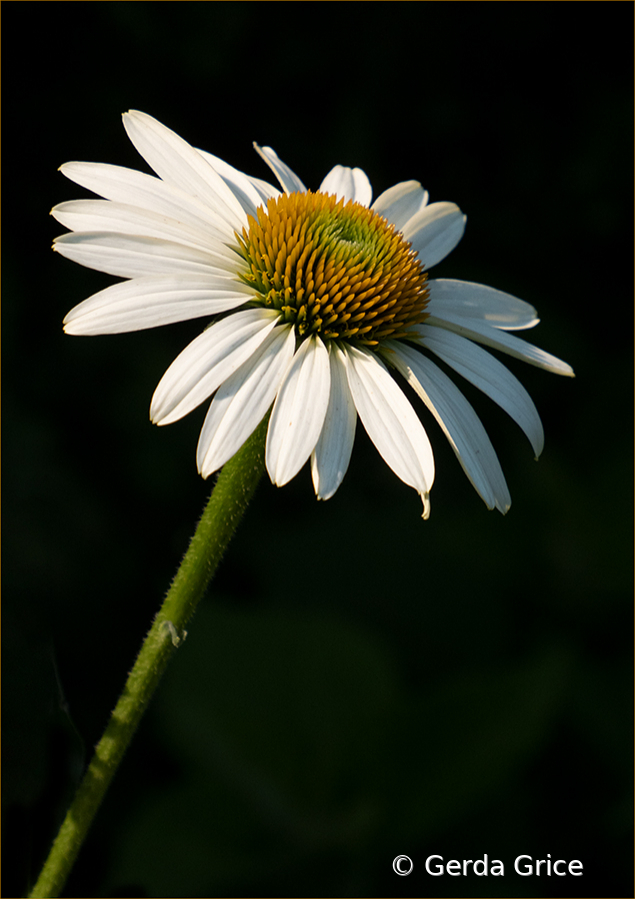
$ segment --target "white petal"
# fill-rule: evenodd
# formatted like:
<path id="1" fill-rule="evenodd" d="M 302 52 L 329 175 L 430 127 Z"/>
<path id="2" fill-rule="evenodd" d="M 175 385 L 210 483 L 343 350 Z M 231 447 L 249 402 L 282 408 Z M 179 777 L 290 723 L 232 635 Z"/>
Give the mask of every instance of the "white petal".
<path id="1" fill-rule="evenodd" d="M 322 428 L 328 404 L 330 387 L 330 376 L 328 352 L 320 337 L 312 336 L 302 342 L 288 367 L 274 404 L 269 425 L 266 444 L 266 467 L 273 483 L 282 486 L 294 477 L 308 459 L 316 444 Z"/>
<path id="2" fill-rule="evenodd" d="M 230 280 L 226 277 L 181 274 L 150 276 L 130 280 L 113 285 L 95 294 L 73 308 L 64 319 L 65 333 L 76 335 L 92 335 L 122 333 L 146 329 L 205 316 L 211 316 L 246 303 L 254 292 L 241 282 Z"/>
<path id="3" fill-rule="evenodd" d="M 103 232 L 70 232 L 55 239 L 53 249 L 62 255 L 84 266 L 124 278 L 132 278 L 155 274 L 169 274 L 186 273 L 202 275 L 218 274 L 219 264 L 224 261 L 210 252 L 187 246 L 183 244 L 156 238 Z M 244 270 L 244 265 L 236 258 L 234 272 Z"/>
<path id="4" fill-rule="evenodd" d="M 338 198 L 343 198 L 347 201 L 351 200 L 369 208 L 372 197 L 372 189 L 368 178 L 363 170 L 359 168 L 352 168 L 336 165 L 329 173 L 322 182 L 319 188 L 320 193 L 335 194 Z"/>
<path id="5" fill-rule="evenodd" d="M 226 246 L 211 234 L 209 226 L 193 227 L 177 219 L 126 204 L 104 200 L 77 200 L 59 204 L 51 210 L 51 215 L 64 226 L 75 232 L 111 232 L 157 238 L 181 243 L 226 258 L 227 252 Z M 234 253 L 234 261 L 238 263 L 239 259 Z"/>
<path id="6" fill-rule="evenodd" d="M 397 230 L 402 230 L 408 221 L 425 207 L 428 201 L 428 192 L 424 190 L 418 181 L 408 181 L 399 183 L 385 191 L 378 197 L 372 205 L 373 210 L 393 224 Z"/>
<path id="7" fill-rule="evenodd" d="M 229 187 L 199 152 L 174 132 L 147 114 L 132 109 L 123 115 L 123 122 L 128 136 L 138 151 L 162 180 L 177 187 L 186 193 L 196 197 L 209 206 L 232 227 L 239 229 L 246 224 L 245 212 Z"/>
<path id="8" fill-rule="evenodd" d="M 392 350 L 390 360 L 422 399 L 434 416 L 446 435 L 461 465 L 472 484 L 490 509 L 496 507 L 504 514 L 510 509 L 511 500 L 502 470 L 494 449 L 484 428 L 470 404 L 447 376 L 430 360 L 413 348 L 395 341 L 386 341 L 386 347 Z"/>
<path id="9" fill-rule="evenodd" d="M 410 403 L 384 365 L 373 353 L 350 346 L 344 348 L 347 365 L 347 377 L 357 411 L 368 434 L 385 461 L 401 480 L 418 491 L 424 502 L 424 518 L 429 514 L 429 494 L 434 478 L 434 459 L 429 440 L 421 423 Z"/>
<path id="10" fill-rule="evenodd" d="M 532 328 L 539 322 L 535 308 L 529 304 L 511 295 L 482 284 L 451 279 L 435 279 L 428 281 L 430 296 L 427 311 L 431 314 L 443 318 L 446 313 L 465 319 L 468 326 L 473 321 L 482 321 L 494 327 L 506 330 L 518 330 Z"/>
<path id="11" fill-rule="evenodd" d="M 531 442 L 536 458 L 541 454 L 544 444 L 544 434 L 541 421 L 535 406 L 529 394 L 515 376 L 500 362 L 489 353 L 469 340 L 449 331 L 423 324 L 418 330 L 422 336 L 421 343 L 487 395 L 506 411 L 521 427 Z"/>
<path id="12" fill-rule="evenodd" d="M 156 389 L 151 402 L 150 417 L 155 424 L 165 425 L 174 422 L 190 412 L 211 395 L 260 345 L 278 321 L 278 313 L 258 308 L 237 312 L 212 325 L 186 347 L 167 370 Z"/>
<path id="13" fill-rule="evenodd" d="M 265 206 L 269 199 L 281 196 L 282 192 L 279 188 L 273 186 L 261 179 L 251 176 L 248 177 L 256 190 L 260 195 Z"/>
<path id="14" fill-rule="evenodd" d="M 253 355 L 244 363 L 220 386 L 213 399 L 202 428 L 197 449 L 197 462 L 199 471 L 205 479 L 233 456 L 258 425 L 273 402 L 285 372 L 293 356 L 295 348 L 295 335 L 291 325 L 283 325 L 273 329 Z"/>
<path id="15" fill-rule="evenodd" d="M 241 204 L 246 213 L 255 217 L 257 209 L 263 202 L 272 197 L 278 196 L 280 192 L 277 188 L 262 181 L 250 177 L 209 152 L 198 149 L 196 150 L 207 160 L 228 186 Z"/>
<path id="16" fill-rule="evenodd" d="M 273 149 L 269 147 L 261 147 L 254 142 L 254 147 L 258 153 L 272 170 L 286 193 L 299 192 L 306 192 L 307 188 L 295 173 L 284 163 L 279 158 Z"/>
<path id="17" fill-rule="evenodd" d="M 113 165 L 83 162 L 72 162 L 61 165 L 60 172 L 67 178 L 106 199 L 147 210 L 208 232 L 217 240 L 235 244 L 234 230 L 208 206 L 193 196 L 148 174 Z"/>
<path id="18" fill-rule="evenodd" d="M 442 328 L 453 332 L 499 350 L 530 364 L 554 373 L 567 376 L 574 376 L 574 372 L 568 364 L 554 356 L 502 330 L 492 327 L 487 323 L 474 320 L 467 324 L 465 319 L 459 316 L 444 313 L 443 318 L 431 314 L 426 320 L 426 325 Z M 420 333 L 420 326 L 415 326 L 414 331 Z"/>
<path id="19" fill-rule="evenodd" d="M 413 250 L 418 252 L 421 263 L 428 270 L 448 255 L 458 243 L 463 235 L 465 228 L 466 217 L 455 204 L 447 202 L 437 202 L 425 207 L 419 212 L 409 219 L 402 229 L 405 240 L 411 242 Z"/>
<path id="20" fill-rule="evenodd" d="M 357 416 L 346 373 L 346 362 L 342 352 L 332 341 L 329 347 L 329 357 L 331 381 L 329 401 L 321 433 L 311 457 L 311 466 L 314 488 L 318 499 L 326 500 L 333 496 L 339 487 L 347 471 L 353 447 Z"/>

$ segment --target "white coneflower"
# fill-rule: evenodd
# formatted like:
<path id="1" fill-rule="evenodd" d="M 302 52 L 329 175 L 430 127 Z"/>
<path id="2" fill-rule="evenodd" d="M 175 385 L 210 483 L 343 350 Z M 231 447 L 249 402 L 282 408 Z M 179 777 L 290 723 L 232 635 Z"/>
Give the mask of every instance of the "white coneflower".
<path id="1" fill-rule="evenodd" d="M 531 305 L 487 286 L 455 280 L 428 280 L 428 270 L 451 252 L 462 237 L 466 218 L 453 202 L 431 203 L 418 181 L 399 183 L 372 202 L 371 184 L 361 169 L 336 166 L 312 193 L 270 148 L 255 147 L 281 183 L 282 191 L 194 148 L 151 116 L 135 111 L 123 115 L 127 135 L 158 177 L 115 166 L 80 162 L 66 163 L 60 170 L 69 178 L 105 199 L 72 201 L 55 206 L 51 214 L 71 232 L 56 239 L 54 249 L 77 263 L 127 279 L 95 294 L 71 310 L 63 323 L 68 334 L 91 335 L 128 332 L 200 317 L 217 318 L 182 351 L 163 376 L 151 401 L 151 419 L 158 424 L 173 423 L 213 396 L 198 442 L 197 464 L 206 478 L 231 458 L 271 409 L 266 442 L 266 468 L 274 484 L 284 485 L 310 460 L 316 496 L 326 500 L 336 492 L 348 468 L 358 416 L 389 467 L 422 496 L 426 518 L 435 469 L 432 449 L 423 425 L 389 369 L 400 371 L 439 422 L 470 481 L 489 508 L 507 512 L 511 499 L 496 453 L 476 413 L 452 381 L 430 358 L 433 354 L 488 395 L 514 418 L 529 438 L 537 458 L 543 447 L 543 429 L 533 401 L 513 374 L 478 344 L 483 344 L 558 374 L 573 375 L 569 365 L 507 332 L 533 327 L 539 321 Z"/>

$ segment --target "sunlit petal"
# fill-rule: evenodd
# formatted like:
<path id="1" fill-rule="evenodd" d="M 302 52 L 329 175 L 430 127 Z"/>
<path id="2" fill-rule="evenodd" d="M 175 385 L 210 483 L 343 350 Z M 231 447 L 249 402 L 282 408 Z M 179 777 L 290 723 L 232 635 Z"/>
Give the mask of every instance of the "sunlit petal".
<path id="1" fill-rule="evenodd" d="M 165 373 L 155 391 L 151 404 L 150 417 L 154 423 L 164 425 L 176 421 L 194 409 L 205 400 L 256 350 L 276 324 L 278 318 L 274 313 L 261 309 L 252 309 L 233 314 L 219 321 L 196 338 L 182 351 Z"/>
<path id="2" fill-rule="evenodd" d="M 217 275 L 193 275 L 183 273 L 176 275 L 152 275 L 117 283 L 95 294 L 72 309 L 64 318 L 64 329 L 67 334 L 82 335 L 114 334 L 141 330 L 216 314 L 235 308 L 247 302 L 253 291 L 241 282 Z"/>
<path id="3" fill-rule="evenodd" d="M 177 187 L 208 205 L 232 227 L 242 227 L 246 222 L 246 217 L 243 209 L 230 188 L 201 154 L 178 135 L 152 117 L 135 109 L 123 115 L 124 126 L 130 139 L 138 151 L 162 180 Z"/>
<path id="4" fill-rule="evenodd" d="M 373 353 L 350 346 L 345 348 L 348 381 L 356 408 L 364 427 L 383 458 L 402 481 L 416 489 L 424 501 L 424 511 L 429 510 L 428 497 L 434 478 L 434 461 L 429 439 L 413 408 L 382 362 Z"/>
<path id="5" fill-rule="evenodd" d="M 330 376 L 328 352 L 321 338 L 313 336 L 301 343 L 286 371 L 273 407 L 266 442 L 266 462 L 267 470 L 273 483 L 282 486 L 294 477 L 308 459 L 316 444 L 322 428 L 328 404 L 330 388 Z"/>
<path id="6" fill-rule="evenodd" d="M 311 457 L 311 466 L 313 483 L 318 499 L 325 500 L 333 496 L 339 487 L 347 471 L 353 447 L 357 416 L 346 373 L 346 361 L 342 351 L 333 342 L 329 349 L 330 375 L 331 379 L 329 401 L 321 433 Z"/>
<path id="7" fill-rule="evenodd" d="M 200 436 L 197 451 L 198 470 L 205 479 L 231 458 L 258 425 L 273 402 L 285 372 L 292 359 L 295 347 L 295 335 L 290 325 L 273 328 L 257 350 L 231 375 L 225 380 L 216 393 L 208 411 Z"/>

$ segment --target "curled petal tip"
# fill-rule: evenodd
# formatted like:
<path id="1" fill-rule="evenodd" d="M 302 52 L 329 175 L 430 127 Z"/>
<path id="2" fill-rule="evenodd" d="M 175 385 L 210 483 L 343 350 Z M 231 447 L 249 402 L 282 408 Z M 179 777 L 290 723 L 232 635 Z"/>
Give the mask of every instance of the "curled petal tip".
<path id="1" fill-rule="evenodd" d="M 149 412 L 149 419 L 152 424 L 157 426 L 161 426 L 164 422 L 164 417 L 152 411 L 152 407 Z"/>
<path id="2" fill-rule="evenodd" d="M 429 493 L 420 494 L 423 504 L 423 510 L 422 517 L 424 520 L 428 520 L 430 516 L 431 506 L 430 502 Z"/>

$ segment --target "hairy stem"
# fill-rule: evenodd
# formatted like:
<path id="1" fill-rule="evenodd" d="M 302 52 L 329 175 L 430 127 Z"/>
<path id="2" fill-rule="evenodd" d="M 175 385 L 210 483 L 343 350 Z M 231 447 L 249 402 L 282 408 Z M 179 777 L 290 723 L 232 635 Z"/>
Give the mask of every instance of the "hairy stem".
<path id="1" fill-rule="evenodd" d="M 171 656 L 185 635 L 184 629 L 203 595 L 264 471 L 264 448 L 268 415 L 235 455 L 222 469 L 204 512 L 168 593 L 145 640 L 106 728 L 64 820 L 37 881 L 29 895 L 33 899 L 59 896 L 102 800 Z"/>

